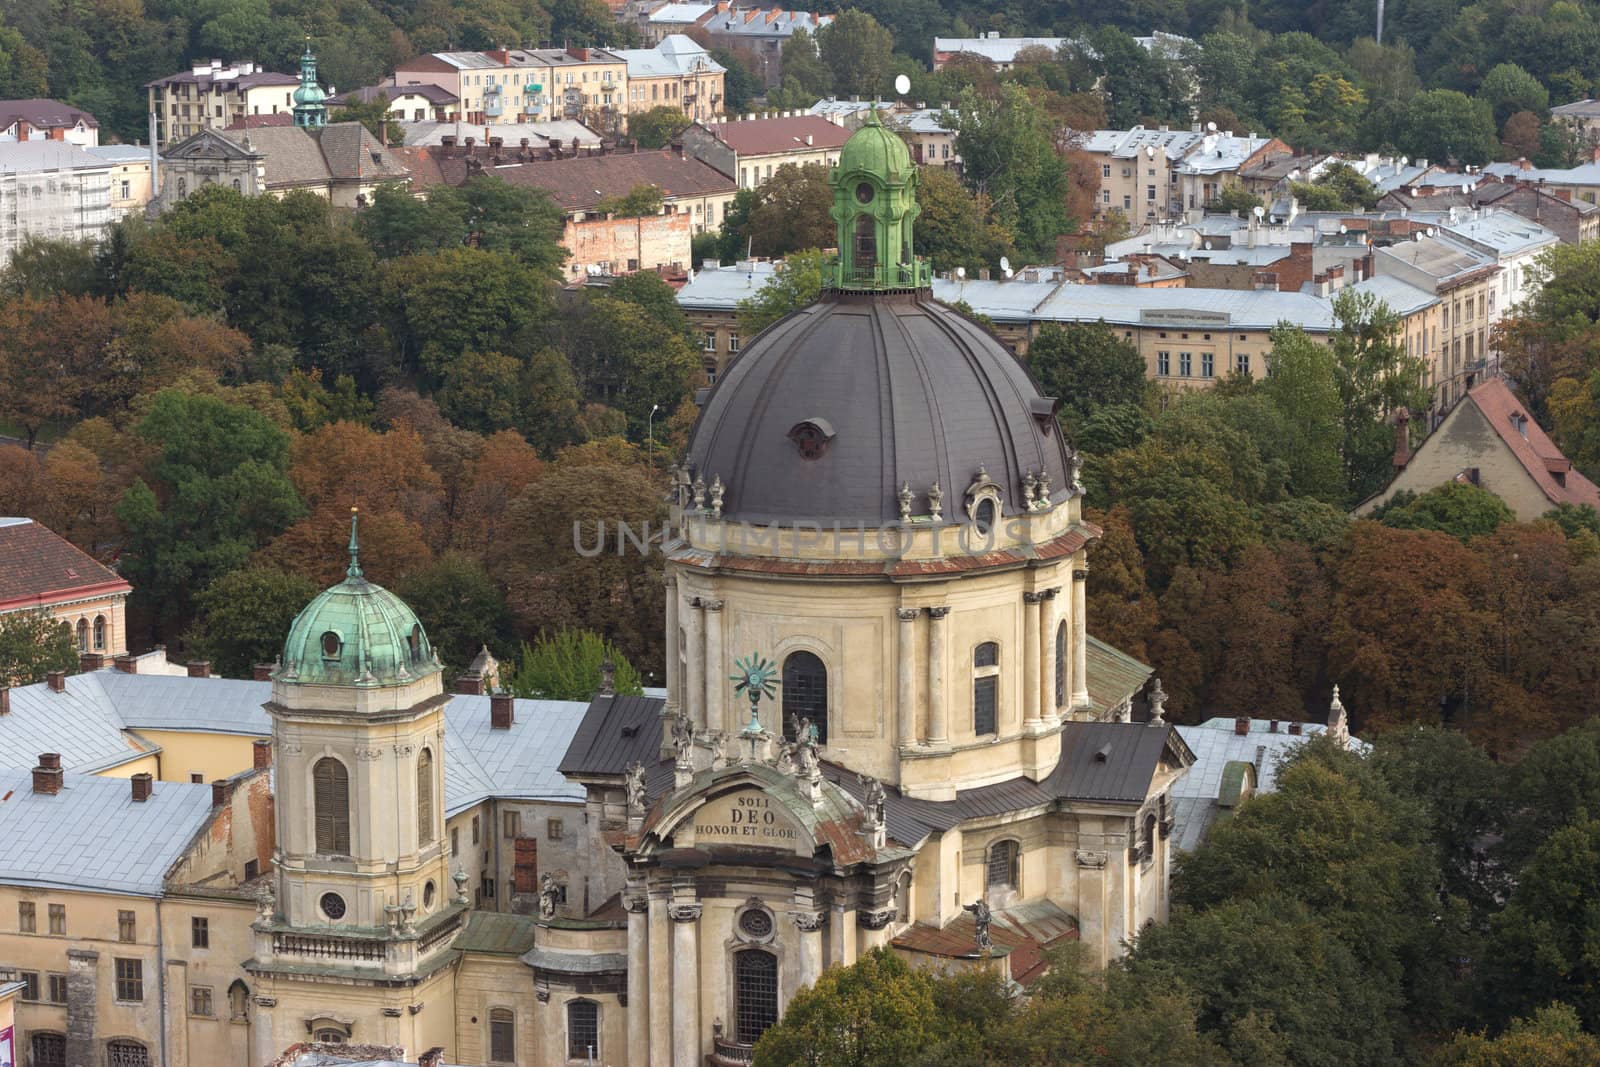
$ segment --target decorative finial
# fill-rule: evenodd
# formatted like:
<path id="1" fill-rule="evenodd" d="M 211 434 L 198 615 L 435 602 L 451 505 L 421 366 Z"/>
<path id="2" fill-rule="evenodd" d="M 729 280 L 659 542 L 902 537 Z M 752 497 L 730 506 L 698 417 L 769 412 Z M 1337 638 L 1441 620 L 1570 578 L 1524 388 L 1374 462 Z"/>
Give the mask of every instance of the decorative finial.
<path id="1" fill-rule="evenodd" d="M 1156 676 L 1149 697 L 1151 716 L 1149 726 L 1162 726 L 1166 725 L 1164 717 L 1165 704 L 1168 697 L 1162 686 L 1160 679 Z"/>
<path id="2" fill-rule="evenodd" d="M 942 506 L 943 492 L 939 482 L 935 481 L 929 490 L 927 495 L 931 518 L 934 523 L 942 522 Z"/>
<path id="3" fill-rule="evenodd" d="M 347 577 L 354 578 L 363 577 L 363 572 L 358 559 L 359 548 L 357 524 L 358 516 L 358 508 L 352 505 L 351 512 L 351 533 L 348 549 L 350 557 L 350 563 L 347 569 Z"/>
<path id="4" fill-rule="evenodd" d="M 911 522 L 911 510 L 914 498 L 908 482 L 904 482 L 897 495 L 899 506 L 901 522 L 907 524 Z"/>

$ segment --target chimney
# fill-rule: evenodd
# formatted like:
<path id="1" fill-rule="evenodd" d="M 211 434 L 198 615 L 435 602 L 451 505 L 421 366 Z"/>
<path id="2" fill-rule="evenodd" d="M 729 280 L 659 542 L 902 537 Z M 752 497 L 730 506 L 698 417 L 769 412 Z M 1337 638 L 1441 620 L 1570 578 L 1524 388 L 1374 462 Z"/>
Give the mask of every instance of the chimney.
<path id="1" fill-rule="evenodd" d="M 491 695 L 491 729 L 500 730 L 509 730 L 514 722 L 514 706 L 512 694 L 504 691 L 500 691 Z"/>
<path id="2" fill-rule="evenodd" d="M 53 671 L 47 672 L 47 683 L 50 690 L 57 693 L 64 692 L 65 686 L 66 671 Z"/>
<path id="3" fill-rule="evenodd" d="M 133 674 L 137 673 L 137 660 L 131 653 L 123 653 L 114 657 L 113 666 L 116 671 L 123 673 Z"/>
<path id="4" fill-rule="evenodd" d="M 1245 736 L 1250 733 L 1251 721 L 1250 717 L 1241 717 L 1235 718 L 1235 734 L 1241 736 Z"/>
<path id="5" fill-rule="evenodd" d="M 609 655 L 602 663 L 602 678 L 599 695 L 614 695 L 616 691 L 615 686 L 615 666 Z"/>
<path id="6" fill-rule="evenodd" d="M 481 676 L 473 673 L 463 673 L 456 678 L 454 689 L 455 693 L 465 695 L 484 695 L 484 683 Z"/>
<path id="7" fill-rule="evenodd" d="M 419 1057 L 418 1067 L 442 1067 L 444 1048 L 439 1045 L 428 1050 Z"/>
<path id="8" fill-rule="evenodd" d="M 0 687 L 0 716 L 5 716 L 10 714 L 11 708 L 10 687 Z"/>
<path id="9" fill-rule="evenodd" d="M 60 764 L 60 755 L 56 753 L 44 753 L 39 756 L 39 764 L 33 770 L 33 793 L 41 795 L 57 795 L 62 787 L 63 773 Z"/>
<path id="10" fill-rule="evenodd" d="M 148 772 L 142 772 L 132 775 L 131 780 L 131 798 L 133 802 L 142 803 L 148 800 L 153 791 L 153 776 Z"/>
<path id="11" fill-rule="evenodd" d="M 218 779 L 211 782 L 212 804 L 213 809 L 225 806 L 228 801 L 232 791 L 233 783 L 228 779 Z"/>
<path id="12" fill-rule="evenodd" d="M 268 739 L 255 739 L 252 748 L 253 768 L 258 770 L 270 767 L 272 763 L 272 742 Z"/>
<path id="13" fill-rule="evenodd" d="M 190 661 L 186 664 L 187 676 L 194 678 L 210 678 L 210 661 Z"/>
<path id="14" fill-rule="evenodd" d="M 81 653 L 79 657 L 79 673 L 102 669 L 105 665 L 105 656 L 101 653 Z"/>
<path id="15" fill-rule="evenodd" d="M 274 668 L 274 664 L 256 664 L 252 666 L 252 680 L 260 682 L 270 681 Z"/>
<path id="16" fill-rule="evenodd" d="M 1298 736 L 1302 735 L 1302 730 L 1303 724 L 1297 721 L 1288 723 L 1288 733 L 1294 736 Z"/>
<path id="17" fill-rule="evenodd" d="M 1397 472 L 1405 468 L 1412 457 L 1412 452 L 1409 440 L 1409 431 L 1408 426 L 1410 418 L 1409 411 L 1401 406 L 1394 415 L 1394 430 L 1395 436 L 1393 466 Z"/>
<path id="18" fill-rule="evenodd" d="M 1269 733 L 1278 733 L 1279 720 L 1271 719 L 1269 722 Z"/>

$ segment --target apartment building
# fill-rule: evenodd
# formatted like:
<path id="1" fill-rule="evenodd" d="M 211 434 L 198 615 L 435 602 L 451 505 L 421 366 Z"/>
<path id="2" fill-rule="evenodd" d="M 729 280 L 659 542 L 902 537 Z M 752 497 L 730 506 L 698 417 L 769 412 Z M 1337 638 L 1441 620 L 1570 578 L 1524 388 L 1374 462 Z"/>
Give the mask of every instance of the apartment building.
<path id="1" fill-rule="evenodd" d="M 1445 235 L 1422 236 L 1372 251 L 1375 276 L 1391 275 L 1414 287 L 1433 294 L 1440 300 L 1437 342 L 1431 346 L 1435 353 L 1433 382 L 1436 413 L 1449 409 L 1485 376 L 1488 368 L 1490 327 L 1502 309 L 1497 303 L 1500 267 L 1494 258 Z"/>
<path id="2" fill-rule="evenodd" d="M 91 147 L 86 149 L 89 154 L 111 164 L 110 185 L 112 212 L 116 218 L 134 211 L 143 210 L 153 197 L 153 158 L 151 149 L 145 146 L 117 144 Z"/>
<path id="3" fill-rule="evenodd" d="M 777 169 L 787 164 L 802 166 L 810 164 L 835 165 L 850 131 L 824 118 L 798 113 L 785 112 L 775 116 L 694 124 L 681 135 L 685 151 L 734 179 L 740 189 L 754 189 L 769 180 Z"/>
<path id="4" fill-rule="evenodd" d="M 353 103 L 369 103 L 381 96 L 387 100 L 389 114 L 398 122 L 444 121 L 459 111 L 459 98 L 450 90 L 438 85 L 418 82 L 407 84 L 393 84 L 359 88 L 330 98 L 329 105 L 346 106 Z"/>
<path id="5" fill-rule="evenodd" d="M 755 7 L 735 7 L 725 0 L 716 4 L 716 10 L 696 24 L 705 31 L 713 47 L 726 47 L 745 58 L 766 88 L 776 88 L 782 82 L 782 48 L 795 32 L 804 30 L 814 37 L 824 27 L 832 23 L 834 16 L 801 11 Z"/>
<path id="6" fill-rule="evenodd" d="M 253 61 L 228 64 L 213 60 L 197 62 L 188 70 L 146 83 L 149 113 L 154 116 L 154 140 L 159 146 L 167 146 L 204 129 L 222 130 L 243 117 L 294 112 L 293 92 L 300 86 L 300 77 L 262 70 Z"/>
<path id="7" fill-rule="evenodd" d="M 31 98 L 14 100 L 0 100 L 0 143 L 43 140 L 58 141 L 86 148 L 99 145 L 99 124 L 93 114 L 50 99 Z"/>
<path id="8" fill-rule="evenodd" d="M 1176 201 L 1184 209 L 1201 209 L 1223 192 L 1227 186 L 1240 183 L 1239 172 L 1273 158 L 1294 156 L 1294 152 L 1287 144 L 1276 138 L 1213 131 L 1207 133 L 1187 151 L 1174 168 Z"/>
<path id="9" fill-rule="evenodd" d="M 613 53 L 623 60 L 627 67 L 626 111 L 630 114 L 648 111 L 661 106 L 676 107 L 696 122 L 708 120 L 722 114 L 725 68 L 712 59 L 708 51 L 686 36 L 675 34 L 664 37 L 653 48 L 618 50 Z"/>
<path id="10" fill-rule="evenodd" d="M 1089 134 L 1080 147 L 1100 172 L 1100 189 L 1094 210 L 1097 218 L 1119 211 L 1132 225 L 1164 219 L 1182 209 L 1176 166 L 1202 138 L 1198 130 L 1176 130 L 1163 126 L 1153 129 L 1136 126 L 1129 130 L 1098 130 Z"/>
<path id="11" fill-rule="evenodd" d="M 0 266 L 4 266 L 27 236 L 74 241 L 97 240 L 107 226 L 119 217 L 112 203 L 112 163 L 78 147 L 57 141 L 0 142 Z"/>

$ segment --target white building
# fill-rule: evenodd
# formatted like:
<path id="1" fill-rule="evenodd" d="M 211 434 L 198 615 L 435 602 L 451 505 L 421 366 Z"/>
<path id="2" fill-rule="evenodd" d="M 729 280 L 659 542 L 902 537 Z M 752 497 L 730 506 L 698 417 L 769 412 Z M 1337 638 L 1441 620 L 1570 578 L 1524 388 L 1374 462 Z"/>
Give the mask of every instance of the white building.
<path id="1" fill-rule="evenodd" d="M 51 141 L 0 144 L 0 267 L 9 261 L 11 255 L 27 236 L 80 241 L 98 239 L 105 228 L 119 216 L 112 204 L 112 173 L 116 164 L 72 145 Z"/>

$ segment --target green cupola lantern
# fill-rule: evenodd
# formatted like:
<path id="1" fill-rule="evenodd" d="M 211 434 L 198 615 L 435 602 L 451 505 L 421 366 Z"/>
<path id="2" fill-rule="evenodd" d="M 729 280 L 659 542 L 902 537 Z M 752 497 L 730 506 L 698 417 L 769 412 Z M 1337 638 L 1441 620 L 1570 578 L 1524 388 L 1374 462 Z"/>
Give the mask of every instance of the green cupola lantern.
<path id="1" fill-rule="evenodd" d="M 838 289 L 875 291 L 914 290 L 930 285 L 928 268 L 913 256 L 913 223 L 920 211 L 915 195 L 919 173 L 903 140 L 894 131 L 884 126 L 873 108 L 861 128 L 849 138 L 830 177 L 835 203 L 830 213 L 837 224 L 838 257 L 833 270 L 832 284 Z"/>
<path id="2" fill-rule="evenodd" d="M 308 35 L 304 52 L 301 58 L 301 85 L 293 94 L 294 125 L 304 128 L 321 128 L 327 125 L 328 118 L 327 95 L 317 82 L 316 59 L 311 49 L 310 40 Z"/>

